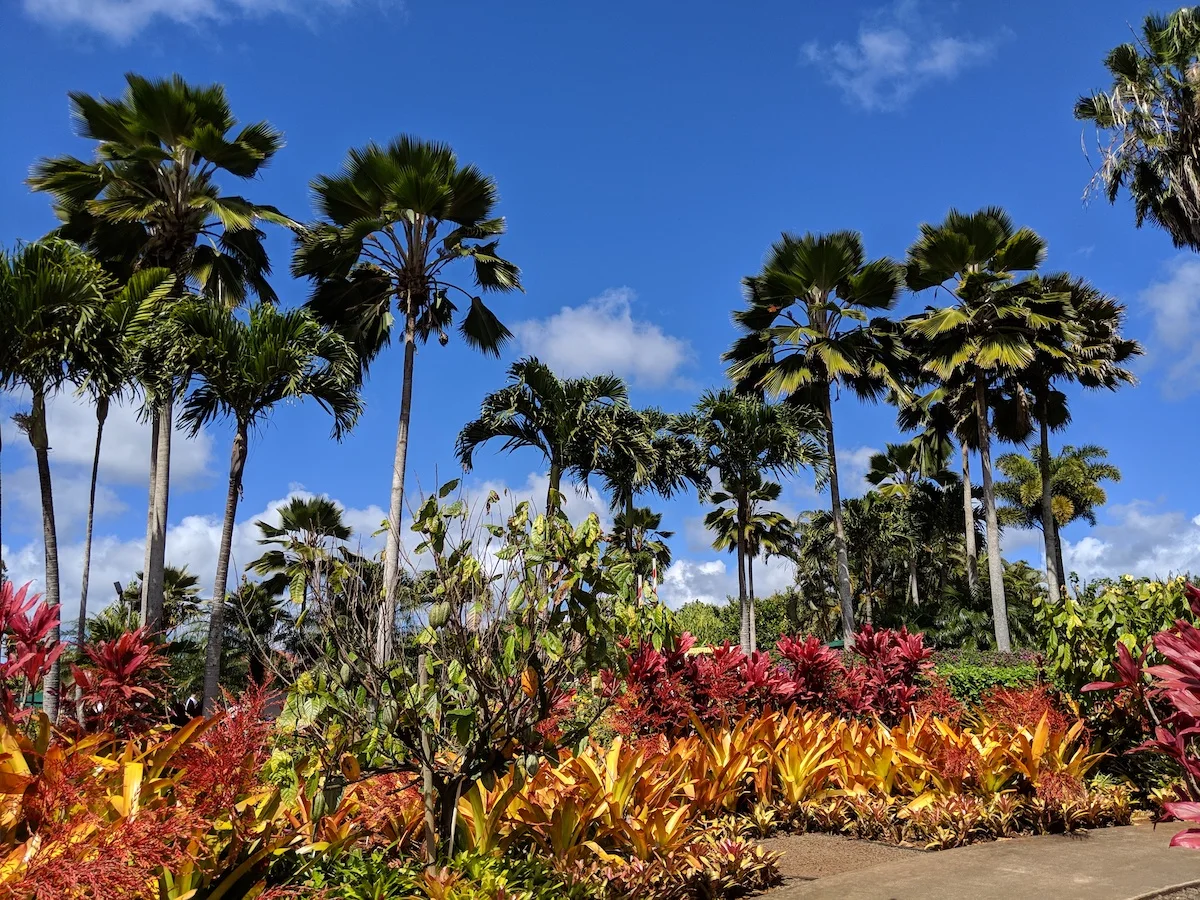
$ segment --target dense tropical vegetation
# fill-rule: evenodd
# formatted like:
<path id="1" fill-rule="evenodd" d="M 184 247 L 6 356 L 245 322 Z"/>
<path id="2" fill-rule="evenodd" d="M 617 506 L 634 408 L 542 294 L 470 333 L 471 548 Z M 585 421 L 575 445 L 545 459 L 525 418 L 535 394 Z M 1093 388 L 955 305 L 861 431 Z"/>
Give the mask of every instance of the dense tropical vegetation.
<path id="1" fill-rule="evenodd" d="M 918 224 L 904 260 L 869 256 L 859 232 L 783 233 L 744 284 L 724 360 L 729 378 L 680 411 L 635 407 L 628 384 L 609 372 L 566 379 L 536 357 L 517 360 L 457 436 L 456 461 L 469 473 L 491 452 L 536 451 L 549 476 L 544 499 L 492 494 L 473 507 L 456 480 L 416 499 L 405 494 L 417 347 L 457 332 L 470 348 L 497 356 L 511 335 L 484 297 L 522 289 L 519 270 L 500 253 L 497 183 L 443 144 L 408 135 L 351 150 L 341 171 L 314 179 L 311 222 L 225 192 L 223 183 L 253 180 L 283 147 L 283 136 L 264 121 L 239 127 L 223 88 L 132 76 L 119 100 L 72 93 L 72 112 L 95 157 L 37 161 L 28 184 L 49 196 L 62 226 L 0 255 L 0 388 L 27 406 L 15 418 L 36 459 L 45 556 L 41 594 L 0 577 L 0 894 L 21 898 L 293 896 L 616 900 L 737 897 L 778 881 L 777 859 L 753 841 L 778 830 L 822 831 L 933 849 L 1002 837 L 1128 823 L 1137 808 L 1200 823 L 1200 593 L 1182 577 L 1082 582 L 1066 568 L 1061 529 L 1094 518 L 1121 471 L 1102 446 L 1054 443 L 1070 427 L 1070 389 L 1120 390 L 1141 347 L 1124 332 L 1125 305 L 1074 274 L 1042 272 L 1048 241 L 995 206 Z M 1184 10 L 1147 21 L 1141 40 L 1108 55 L 1114 88 L 1079 100 L 1075 112 L 1111 140 L 1096 178 L 1112 200 L 1128 190 L 1137 216 L 1200 250 L 1195 73 L 1200 63 L 1200 19 Z M 262 555 L 235 562 L 231 546 L 253 435 L 279 405 L 311 399 L 331 418 L 333 440 L 356 427 L 372 363 L 395 335 L 404 354 L 383 552 L 364 555 L 336 502 L 295 496 L 257 527 Z M 88 595 L 101 446 L 108 412 L 116 402 L 138 403 L 151 426 L 145 564 L 100 608 Z M 172 435 L 178 423 L 194 432 L 226 422 L 233 432 L 216 571 L 195 573 L 166 554 Z M 95 429 L 78 626 L 65 636 L 47 404 L 72 391 L 94 407 Z M 668 609 L 657 597 L 673 556 L 659 501 L 691 492 L 710 508 L 702 521 L 714 548 L 735 558 L 737 596 Z M 897 424 L 870 461 L 863 492 L 848 485 L 834 420 L 850 401 L 889 404 Z M 264 226 L 291 232 L 291 272 L 310 288 L 303 306 L 280 309 Z M 1040 532 L 1041 567 L 1002 556 L 1003 528 Z M 828 505 L 795 513 L 784 500 L 784 485 L 801 476 L 828 494 Z M 609 513 L 570 520 L 568 490 L 602 494 Z M 769 560 L 784 560 L 793 582 L 783 590 L 755 591 Z M 919 314 L 893 315 L 905 296 L 926 305 Z M 1195 828 L 1171 843 L 1200 847 Z"/>

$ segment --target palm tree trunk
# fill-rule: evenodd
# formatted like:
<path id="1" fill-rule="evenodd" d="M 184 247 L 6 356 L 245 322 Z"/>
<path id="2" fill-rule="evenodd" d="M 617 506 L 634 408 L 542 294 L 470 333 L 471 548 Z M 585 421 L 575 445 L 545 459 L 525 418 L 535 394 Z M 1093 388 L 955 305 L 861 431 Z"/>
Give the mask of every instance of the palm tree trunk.
<path id="1" fill-rule="evenodd" d="M 747 579 L 747 587 L 749 614 L 749 637 L 751 652 L 757 649 L 755 597 L 753 575 L 753 566 L 754 558 L 753 554 L 747 552 L 746 557 Z"/>
<path id="2" fill-rule="evenodd" d="M 739 529 L 736 541 L 736 550 L 738 574 L 740 614 L 740 639 L 741 649 L 746 653 L 752 652 L 751 643 L 751 624 L 748 595 L 748 590 L 745 566 L 745 549 L 742 530 L 739 522 Z M 739 521 L 741 516 L 739 511 Z"/>
<path id="3" fill-rule="evenodd" d="M 35 389 L 27 433 L 35 454 L 39 483 L 42 511 L 44 542 L 45 586 L 43 602 L 49 607 L 60 607 L 60 584 L 56 526 L 51 475 L 48 456 L 49 446 L 46 426 L 45 395 L 41 389 Z M 56 660 L 43 681 L 43 711 L 51 723 L 57 723 L 60 677 L 60 662 Z M 57 643 L 60 637 L 60 626 L 56 621 L 48 635 L 48 641 L 52 644 Z"/>
<path id="4" fill-rule="evenodd" d="M 167 624 L 164 620 L 164 585 L 165 557 L 168 514 L 170 457 L 173 426 L 172 398 L 168 396 L 162 403 L 158 411 L 159 421 L 158 426 L 152 511 L 148 541 L 150 548 L 149 564 L 144 574 L 143 589 L 145 593 L 146 625 L 150 634 L 158 634 L 165 631 Z"/>
<path id="5" fill-rule="evenodd" d="M 1011 648 L 1003 579 L 1003 567 L 1000 548 L 998 517 L 992 478 L 986 385 L 983 376 L 978 376 L 975 383 L 976 395 L 976 414 L 978 422 L 979 444 L 986 522 L 989 581 L 997 649 L 1002 652 L 1009 652 Z"/>
<path id="6" fill-rule="evenodd" d="M 915 553 L 908 559 L 909 592 L 910 596 L 910 601 L 914 607 L 919 607 L 920 601 L 918 586 L 918 571 L 916 554 Z"/>
<path id="7" fill-rule="evenodd" d="M 1053 510 L 1047 415 L 1047 399 L 1043 390 L 1039 403 L 1040 448 L 1039 469 L 1042 487 L 1041 508 L 1046 557 L 1046 571 L 1049 596 L 1054 603 L 1061 599 L 1062 586 L 1059 580 L 1057 565 L 1058 557 L 1056 527 Z"/>
<path id="8" fill-rule="evenodd" d="M 144 626 L 148 620 L 146 602 L 147 598 L 146 581 L 147 574 L 150 570 L 152 545 L 151 534 L 153 530 L 158 442 L 159 418 L 155 412 L 151 419 L 148 485 L 147 518 L 139 612 L 139 623 Z"/>
<path id="9" fill-rule="evenodd" d="M 978 553 L 976 543 L 976 537 L 972 487 L 969 462 L 969 452 L 965 442 L 960 440 L 959 446 L 960 450 L 964 504 L 964 516 L 966 567 L 969 593 L 973 597 L 978 596 L 980 588 L 978 570 Z"/>
<path id="10" fill-rule="evenodd" d="M 243 423 L 239 423 L 231 451 L 229 482 L 211 606 L 204 675 L 203 712 L 207 715 L 211 714 L 219 689 L 223 635 L 223 619 L 233 532 L 247 453 L 247 426 Z"/>
<path id="11" fill-rule="evenodd" d="M 109 398 L 98 396 L 96 404 L 96 435 L 90 485 L 88 509 L 86 519 L 80 606 L 76 639 L 77 652 L 82 652 L 85 641 L 90 570 L 92 548 L 95 504 L 103 431 L 109 408 Z M 80 725 L 84 726 L 84 713 L 81 687 L 77 685 L 75 692 L 76 715 Z"/>
<path id="12" fill-rule="evenodd" d="M 1059 526 L 1056 520 L 1054 520 L 1053 528 L 1055 539 L 1056 570 L 1058 575 L 1058 582 L 1061 590 L 1065 592 L 1067 588 L 1068 582 L 1064 565 L 1062 543 Z"/>
<path id="13" fill-rule="evenodd" d="M 403 376 L 401 406 L 394 460 L 384 561 L 384 596 L 376 631 L 375 661 L 377 665 L 385 665 L 392 652 L 399 583 L 400 533 L 403 505 L 412 398 L 412 387 L 416 345 L 415 320 L 411 296 L 406 302 Z"/>
<path id="14" fill-rule="evenodd" d="M 837 570 L 837 580 L 841 610 L 844 646 L 847 650 L 853 647 L 854 639 L 854 610 L 840 492 L 830 394 L 830 387 L 827 383 L 824 398 L 824 411 L 827 429 L 827 449 L 829 460 L 830 487 Z"/>
<path id="15" fill-rule="evenodd" d="M 548 518 L 559 509 L 559 498 L 561 490 L 561 483 L 562 469 L 556 459 L 552 458 L 550 464 L 546 504 L 546 513 Z"/>

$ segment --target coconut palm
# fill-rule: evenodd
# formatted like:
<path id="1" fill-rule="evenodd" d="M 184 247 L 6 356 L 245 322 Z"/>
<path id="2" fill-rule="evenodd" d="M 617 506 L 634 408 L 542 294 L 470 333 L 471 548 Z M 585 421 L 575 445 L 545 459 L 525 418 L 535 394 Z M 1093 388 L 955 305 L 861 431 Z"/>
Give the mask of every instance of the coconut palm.
<path id="1" fill-rule="evenodd" d="M 342 508 L 326 497 L 295 497 L 276 509 L 281 522 L 277 526 L 261 520 L 255 523 L 262 536 L 257 543 L 271 548 L 249 564 L 246 569 L 286 585 L 291 602 L 301 605 L 305 604 L 313 591 L 323 591 L 324 578 L 335 568 L 334 548 L 350 539 L 353 530 L 343 522 Z"/>
<path id="2" fill-rule="evenodd" d="M 813 468 L 821 479 L 824 475 L 827 457 L 818 436 L 823 429 L 820 417 L 806 407 L 792 404 L 772 404 L 752 395 L 739 395 L 727 389 L 718 392 L 708 391 L 702 396 L 689 423 L 707 458 L 708 467 L 717 470 L 723 490 L 710 496 L 717 503 L 731 503 L 735 510 L 735 531 L 741 617 L 741 644 L 746 653 L 754 650 L 753 615 L 747 577 L 747 562 L 752 548 L 748 542 L 755 505 L 751 494 L 764 491 L 763 478 L 764 474 L 789 475 L 803 467 Z"/>
<path id="3" fill-rule="evenodd" d="M 103 315 L 107 278 L 99 264 L 79 246 L 61 239 L 50 239 L 23 246 L 10 253 L 0 253 L 0 343 L 6 347 L 0 390 L 25 389 L 31 394 L 31 410 L 14 418 L 34 449 L 42 511 L 45 571 L 44 603 L 52 607 L 61 603 L 57 538 L 45 404 L 63 385 L 79 376 L 80 362 L 100 338 L 100 321 Z M 45 680 L 45 710 L 52 723 L 58 718 L 59 665 L 55 664 Z M 53 626 L 51 640 L 59 639 L 59 625 Z"/>
<path id="4" fill-rule="evenodd" d="M 1029 456 L 1018 453 L 1005 454 L 997 459 L 997 468 L 1005 478 L 996 484 L 997 496 L 1006 503 L 999 511 L 1002 523 L 1016 527 L 1044 529 L 1046 525 L 1044 514 L 1044 487 L 1048 482 L 1052 512 L 1050 523 L 1053 540 L 1046 542 L 1047 551 L 1055 554 L 1048 558 L 1048 569 L 1054 569 L 1056 583 L 1064 588 L 1066 582 L 1059 531 L 1069 523 L 1082 519 L 1094 525 L 1096 509 L 1107 502 L 1107 494 L 1101 483 L 1106 481 L 1117 482 L 1121 480 L 1121 470 L 1107 461 L 1108 451 L 1096 445 L 1073 446 L 1065 444 L 1058 454 L 1043 462 L 1041 446 L 1034 446 Z"/>
<path id="5" fill-rule="evenodd" d="M 613 375 L 560 379 L 546 365 L 535 358 L 525 358 L 513 364 L 508 373 L 510 384 L 486 396 L 481 406 L 480 417 L 467 424 L 459 434 L 456 451 L 464 470 L 471 471 L 475 452 L 480 445 L 494 439 L 503 439 L 502 450 L 510 451 L 527 446 L 541 451 L 549 467 L 546 511 L 558 510 L 561 499 L 561 479 L 565 473 L 584 482 L 595 469 L 607 434 L 611 431 L 613 409 L 628 406 L 627 388 L 623 380 Z"/>
<path id="6" fill-rule="evenodd" d="M 249 180 L 255 178 L 283 144 L 282 135 L 263 121 L 239 128 L 222 85 L 192 86 L 177 75 L 157 81 L 129 73 L 125 95 L 117 100 L 71 92 L 71 107 L 81 136 L 97 143 L 94 162 L 67 155 L 38 161 L 29 181 L 34 190 L 50 192 L 64 224 L 61 233 L 86 245 L 122 280 L 140 269 L 164 268 L 176 279 L 162 313 L 193 291 L 226 306 L 239 305 L 250 290 L 262 301 L 273 302 L 276 297 L 267 280 L 270 268 L 259 223 L 270 222 L 291 227 L 294 223 L 273 207 L 254 204 L 242 197 L 221 194 L 217 174 Z M 161 626 L 173 405 L 185 373 L 172 362 L 171 345 L 161 339 L 142 344 L 141 384 L 156 425 L 152 430 L 152 475 L 148 516 L 144 619 L 153 632 Z"/>
<path id="7" fill-rule="evenodd" d="M 1030 282 L 1016 280 L 1016 274 L 1034 271 L 1045 257 L 1045 242 L 1028 228 L 1016 229 L 1007 213 L 992 206 L 969 215 L 952 209 L 943 224 L 922 224 L 920 238 L 909 248 L 907 281 L 911 290 L 944 289 L 953 297 L 953 304 L 908 319 L 908 334 L 918 343 L 925 370 L 945 383 L 950 392 L 973 397 L 982 478 L 991 595 L 997 648 L 1006 651 L 1011 649 L 1004 594 L 1003 573 L 991 460 L 992 423 L 990 398 L 997 383 L 1024 370 L 1041 353 L 1053 353 L 1058 339 L 1045 326 L 1049 318 L 1060 315 L 1061 297 L 1040 292 Z"/>
<path id="8" fill-rule="evenodd" d="M 804 403 L 819 411 L 824 419 L 839 590 L 846 646 L 853 644 L 854 616 L 836 451 L 832 403 L 834 389 L 845 387 L 863 399 L 873 401 L 888 393 L 902 397 L 908 392 L 896 377 L 902 355 L 892 324 L 881 318 L 868 319 L 869 313 L 890 310 L 896 304 L 903 281 L 901 269 L 890 259 L 867 260 L 860 234 L 843 231 L 824 235 L 784 235 L 772 246 L 761 274 L 745 279 L 747 307 L 735 313 L 735 321 L 744 333 L 725 355 L 730 375 L 739 388 Z"/>
<path id="9" fill-rule="evenodd" d="M 209 711 L 217 698 L 228 571 L 234 525 L 247 455 L 250 429 L 264 421 L 275 405 L 289 399 L 312 398 L 333 416 L 333 436 L 339 440 L 355 422 L 362 406 L 356 389 L 358 360 L 347 340 L 322 326 L 305 310 L 278 311 L 262 303 L 251 308 L 245 320 L 211 304 L 192 304 L 181 309 L 176 316 L 182 342 L 193 349 L 199 384 L 189 393 L 180 418 L 195 434 L 208 423 L 225 417 L 234 420 L 235 434 L 232 446 L 227 497 L 211 605 L 204 684 L 204 710 Z"/>
<path id="10" fill-rule="evenodd" d="M 1147 220 L 1167 231 L 1176 246 L 1200 250 L 1200 97 L 1197 73 L 1200 62 L 1200 15 L 1194 7 L 1185 7 L 1167 16 L 1153 15 L 1146 17 L 1139 40 L 1114 47 L 1104 61 L 1113 81 L 1110 89 L 1079 98 L 1074 107 L 1075 118 L 1093 123 L 1096 130 L 1102 160 L 1091 185 L 1102 190 L 1112 203 L 1124 187 L 1132 198 L 1139 228 Z"/>
<path id="11" fill-rule="evenodd" d="M 785 514 L 768 506 L 779 499 L 782 488 L 779 483 L 766 481 L 758 474 L 746 490 L 719 490 L 711 493 L 709 500 L 717 506 L 704 517 L 705 527 L 714 533 L 713 549 L 736 553 L 741 549 L 745 572 L 739 574 L 739 583 L 744 578 L 750 613 L 749 648 L 757 649 L 757 633 L 755 617 L 754 561 L 761 555 L 790 557 L 794 552 L 796 541 L 795 526 Z M 741 501 L 747 503 L 747 509 L 741 509 Z"/>
<path id="12" fill-rule="evenodd" d="M 466 298 L 467 308 L 457 327 L 467 345 L 494 356 L 512 335 L 482 299 L 481 293 L 520 290 L 519 269 L 498 255 L 498 236 L 505 232 L 505 219 L 494 216 L 498 193 L 494 180 L 472 165 L 461 165 L 449 146 L 404 135 L 384 147 L 373 143 L 349 153 L 341 173 L 316 178 L 312 186 L 321 220 L 302 232 L 292 266 L 295 276 L 311 278 L 315 289 L 308 305 L 324 323 L 336 326 L 353 340 L 364 369 L 390 340 L 394 303 L 403 332 L 404 355 L 399 422 L 392 475 L 384 563 L 384 601 L 377 632 L 376 657 L 381 663 L 390 656 L 399 582 L 400 539 L 416 345 L 435 336 L 444 345 L 458 309 L 454 297 Z M 471 272 L 464 283 L 455 275 L 457 261 L 469 261 Z"/>

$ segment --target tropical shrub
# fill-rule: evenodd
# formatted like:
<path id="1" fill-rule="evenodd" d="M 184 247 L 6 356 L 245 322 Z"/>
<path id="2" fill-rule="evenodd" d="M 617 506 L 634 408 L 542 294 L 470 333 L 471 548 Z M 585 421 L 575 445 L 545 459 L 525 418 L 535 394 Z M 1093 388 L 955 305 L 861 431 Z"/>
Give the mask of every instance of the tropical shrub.
<path id="1" fill-rule="evenodd" d="M 6 649 L 0 664 L 0 708 L 9 721 L 28 717 L 35 694 L 56 661 L 64 653 L 65 645 L 51 638 L 51 631 L 60 623 L 58 606 L 40 603 L 40 595 L 30 593 L 29 583 L 17 589 L 12 582 L 3 579 L 0 583 L 0 640 Z"/>
<path id="2" fill-rule="evenodd" d="M 1147 752 L 1170 759 L 1180 776 L 1163 808 L 1167 814 L 1184 821 L 1200 823 L 1200 745 L 1196 742 L 1200 729 L 1200 627 L 1182 617 L 1154 636 L 1151 644 L 1132 649 L 1122 642 L 1118 646 L 1112 665 L 1115 674 L 1112 680 L 1095 682 L 1085 686 L 1084 691 L 1119 691 L 1123 703 L 1141 712 L 1147 739 L 1131 752 Z M 1200 828 L 1190 828 L 1175 835 L 1170 845 L 1200 849 Z M 1185 590 L 1192 618 L 1200 618 L 1200 590 L 1188 583 Z M 1153 650 L 1163 661 L 1149 666 Z"/>
<path id="3" fill-rule="evenodd" d="M 163 720 L 165 712 L 163 700 L 167 690 L 167 677 L 164 671 L 170 664 L 159 647 L 148 639 L 144 627 L 132 632 L 127 632 L 112 640 L 86 645 L 83 650 L 89 664 L 71 666 L 75 682 L 81 693 L 85 728 L 121 734 L 140 731 Z"/>
<path id="4" fill-rule="evenodd" d="M 876 630 L 866 624 L 858 634 L 854 652 L 846 655 L 827 647 L 814 637 L 780 639 L 776 645 L 779 662 L 760 650 L 748 655 L 730 644 L 699 649 L 690 633 L 681 635 L 671 647 L 661 650 L 644 643 L 630 653 L 624 678 L 610 671 L 601 676 L 615 704 L 611 722 L 618 732 L 628 737 L 664 736 L 670 739 L 692 733 L 697 723 L 711 727 L 743 713 L 787 708 L 796 703 L 806 708 L 831 710 L 846 716 L 876 716 L 892 723 L 911 711 L 921 691 L 922 678 L 929 673 L 931 651 L 924 646 L 922 635 L 900 631 Z"/>
<path id="5" fill-rule="evenodd" d="M 1010 653 L 968 651 L 937 651 L 933 657 L 934 671 L 944 681 L 955 698 L 969 704 L 976 705 L 980 703 L 985 692 L 995 688 L 1019 688 L 1039 682 L 1039 662 L 1037 656 L 1029 652 Z"/>

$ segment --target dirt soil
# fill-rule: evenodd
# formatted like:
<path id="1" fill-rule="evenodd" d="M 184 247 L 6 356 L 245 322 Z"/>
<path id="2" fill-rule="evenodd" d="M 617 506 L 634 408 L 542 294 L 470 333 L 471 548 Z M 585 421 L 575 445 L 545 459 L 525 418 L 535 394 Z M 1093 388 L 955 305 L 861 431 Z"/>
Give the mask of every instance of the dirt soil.
<path id="1" fill-rule="evenodd" d="M 856 871 L 892 861 L 908 860 L 922 851 L 854 839 L 844 836 L 819 833 L 783 834 L 761 841 L 762 846 L 768 850 L 783 853 L 779 865 L 781 873 L 785 879 L 809 880 L 847 872 Z"/>

